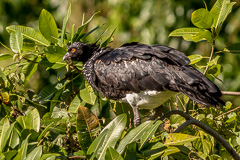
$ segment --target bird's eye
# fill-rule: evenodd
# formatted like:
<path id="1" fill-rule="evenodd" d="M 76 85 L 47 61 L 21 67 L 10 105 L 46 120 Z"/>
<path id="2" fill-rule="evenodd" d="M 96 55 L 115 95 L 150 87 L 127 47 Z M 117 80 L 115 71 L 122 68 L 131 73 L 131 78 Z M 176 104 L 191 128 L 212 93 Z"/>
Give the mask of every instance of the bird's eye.
<path id="1" fill-rule="evenodd" d="M 70 51 L 73 53 L 77 52 L 76 51 L 76 49 L 74 48 Z"/>

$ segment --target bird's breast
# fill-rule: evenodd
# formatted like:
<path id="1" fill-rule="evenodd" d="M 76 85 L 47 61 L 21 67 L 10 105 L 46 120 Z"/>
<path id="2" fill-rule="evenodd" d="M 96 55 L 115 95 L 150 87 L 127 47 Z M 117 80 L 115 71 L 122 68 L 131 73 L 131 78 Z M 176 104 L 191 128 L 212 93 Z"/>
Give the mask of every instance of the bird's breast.
<path id="1" fill-rule="evenodd" d="M 139 93 L 130 93 L 126 94 L 126 97 L 122 99 L 122 101 L 127 102 L 132 106 L 136 106 L 142 109 L 151 109 L 159 107 L 159 106 L 165 102 L 171 97 L 177 94 L 178 92 L 171 91 L 167 90 L 168 91 L 142 91 Z"/>

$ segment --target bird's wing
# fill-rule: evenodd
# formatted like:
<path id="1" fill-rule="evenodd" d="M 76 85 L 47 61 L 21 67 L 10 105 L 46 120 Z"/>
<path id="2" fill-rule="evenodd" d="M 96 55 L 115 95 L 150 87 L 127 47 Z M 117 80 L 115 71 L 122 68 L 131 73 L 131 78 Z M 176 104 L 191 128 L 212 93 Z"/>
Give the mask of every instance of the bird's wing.
<path id="1" fill-rule="evenodd" d="M 192 67 L 188 65 L 190 61 L 185 54 L 169 47 L 157 45 L 152 45 L 152 46 L 134 43 L 124 45 L 121 47 L 101 56 L 94 63 L 94 69 L 96 76 L 96 84 L 105 96 L 116 99 L 123 98 L 126 92 L 131 91 L 137 93 L 143 90 L 157 90 L 155 91 L 169 90 L 181 92 L 188 96 L 199 103 L 206 105 L 217 105 L 219 100 L 221 93 L 217 87 L 201 73 Z"/>
<path id="2" fill-rule="evenodd" d="M 130 60 L 134 57 L 147 60 L 147 59 L 151 59 L 152 56 L 156 56 L 158 58 L 163 59 L 169 63 L 177 65 L 187 65 L 191 62 L 190 61 L 187 56 L 183 53 L 177 50 L 167 46 L 159 45 L 150 45 L 140 44 L 136 42 L 131 42 L 133 43 L 129 43 L 125 44 L 119 48 L 118 48 L 107 54 L 101 59 L 104 63 L 108 64 L 112 61 L 115 62 L 119 62 L 123 60 Z"/>

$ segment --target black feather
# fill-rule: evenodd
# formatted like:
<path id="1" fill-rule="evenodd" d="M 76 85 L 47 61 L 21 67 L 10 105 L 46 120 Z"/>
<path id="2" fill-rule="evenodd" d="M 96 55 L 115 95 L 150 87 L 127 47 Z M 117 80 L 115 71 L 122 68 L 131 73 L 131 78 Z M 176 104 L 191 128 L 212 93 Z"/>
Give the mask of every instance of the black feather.
<path id="1" fill-rule="evenodd" d="M 109 98 L 116 99 L 120 99 L 125 97 L 127 93 L 133 92 L 138 93 L 141 91 L 150 90 L 160 91 L 169 90 L 183 93 L 198 103 L 209 106 L 216 106 L 220 103 L 225 103 L 220 99 L 221 95 L 221 92 L 215 84 L 213 83 L 200 72 L 188 64 L 191 62 L 185 54 L 170 47 L 159 45 L 147 45 L 134 42 L 125 44 L 119 48 L 115 49 L 109 48 L 99 48 L 99 46 L 82 44 L 85 47 L 78 47 L 78 49 L 82 49 L 82 51 L 78 51 L 80 60 L 84 62 L 83 72 L 85 77 L 93 88 Z"/>

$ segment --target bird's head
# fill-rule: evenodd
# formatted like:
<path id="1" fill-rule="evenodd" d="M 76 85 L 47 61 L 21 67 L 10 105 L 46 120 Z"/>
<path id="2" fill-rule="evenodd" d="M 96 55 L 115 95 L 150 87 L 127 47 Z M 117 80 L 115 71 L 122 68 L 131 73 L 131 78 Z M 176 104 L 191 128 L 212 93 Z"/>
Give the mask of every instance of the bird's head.
<path id="1" fill-rule="evenodd" d="M 90 44 L 85 44 L 81 42 L 74 42 L 73 44 L 67 47 L 67 53 L 64 55 L 63 60 L 64 61 L 72 60 L 75 61 L 80 61 L 84 62 L 88 60 L 93 53 L 91 52 L 93 52 L 93 48 L 96 48 L 94 47 Z"/>

